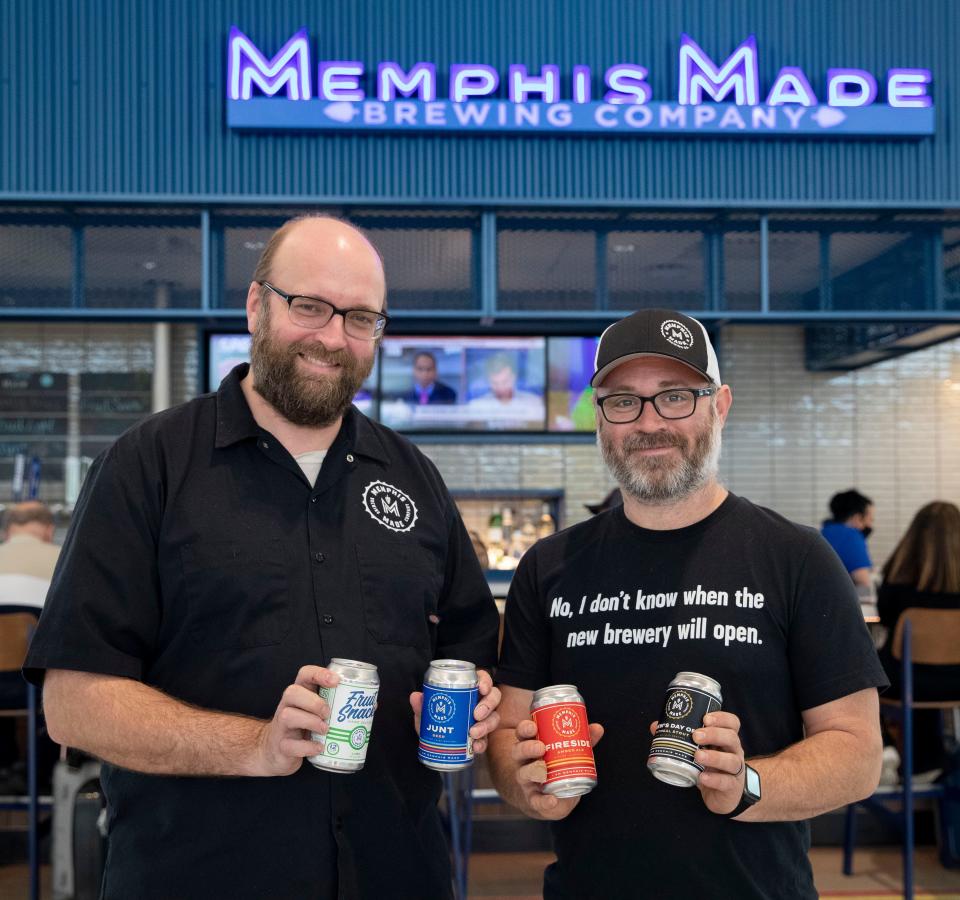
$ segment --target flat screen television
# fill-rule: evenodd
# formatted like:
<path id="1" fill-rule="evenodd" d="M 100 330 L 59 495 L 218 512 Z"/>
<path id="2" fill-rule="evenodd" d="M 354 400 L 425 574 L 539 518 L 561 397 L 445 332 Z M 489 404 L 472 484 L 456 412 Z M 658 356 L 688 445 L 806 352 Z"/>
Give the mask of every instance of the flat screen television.
<path id="1" fill-rule="evenodd" d="M 215 391 L 223 379 L 237 364 L 249 362 L 251 336 L 247 333 L 209 333 L 207 344 L 207 390 Z M 376 406 L 378 373 L 378 361 L 375 361 L 373 369 L 354 399 L 354 404 L 367 415 L 377 416 Z"/>
<path id="2" fill-rule="evenodd" d="M 387 336 L 381 346 L 381 421 L 388 426 L 405 431 L 544 431 L 546 423 L 545 383 L 546 367 L 546 339 L 542 337 L 487 337 Z"/>
<path id="3" fill-rule="evenodd" d="M 549 431 L 562 432 L 590 432 L 595 430 L 595 419 L 592 388 L 588 385 L 594 369 L 598 337 L 548 337 L 548 350 L 547 425 Z"/>

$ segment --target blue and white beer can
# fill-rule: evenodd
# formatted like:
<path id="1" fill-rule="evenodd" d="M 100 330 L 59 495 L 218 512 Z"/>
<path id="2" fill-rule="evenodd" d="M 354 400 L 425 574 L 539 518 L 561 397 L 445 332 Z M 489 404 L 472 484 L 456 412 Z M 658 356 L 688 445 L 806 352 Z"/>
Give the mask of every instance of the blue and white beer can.
<path id="1" fill-rule="evenodd" d="M 433 660 L 424 677 L 422 710 L 418 751 L 419 760 L 427 767 L 439 771 L 456 771 L 472 765 L 474 758 L 472 739 L 468 731 L 475 722 L 473 714 L 479 698 L 477 673 L 475 665 L 464 660 Z"/>
<path id="2" fill-rule="evenodd" d="M 326 735 L 311 731 L 311 739 L 324 743 L 321 752 L 307 759 L 317 768 L 334 773 L 353 773 L 363 768 L 370 739 L 380 683 L 376 665 L 348 659 L 333 658 L 325 668 L 340 675 L 340 682 L 333 688 L 320 687 L 319 694 L 327 703 L 330 709 L 329 728 Z"/>

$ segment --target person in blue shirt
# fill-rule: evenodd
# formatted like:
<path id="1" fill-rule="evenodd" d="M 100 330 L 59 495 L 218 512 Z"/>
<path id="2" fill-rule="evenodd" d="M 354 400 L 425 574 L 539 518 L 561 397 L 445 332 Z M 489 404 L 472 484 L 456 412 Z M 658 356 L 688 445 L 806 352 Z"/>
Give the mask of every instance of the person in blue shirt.
<path id="1" fill-rule="evenodd" d="M 824 521 L 821 530 L 822 535 L 838 554 L 850 574 L 855 585 L 867 587 L 872 586 L 872 564 L 866 541 L 872 531 L 874 512 L 873 502 L 867 497 L 854 489 L 834 494 L 829 503 L 832 519 Z"/>

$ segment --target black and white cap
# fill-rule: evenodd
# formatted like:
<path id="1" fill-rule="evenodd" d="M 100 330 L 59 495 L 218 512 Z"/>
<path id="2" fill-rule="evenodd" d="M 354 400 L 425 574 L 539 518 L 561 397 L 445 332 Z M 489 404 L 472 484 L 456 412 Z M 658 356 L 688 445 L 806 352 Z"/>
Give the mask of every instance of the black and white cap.
<path id="1" fill-rule="evenodd" d="M 609 326 L 600 336 L 595 363 L 595 371 L 590 383 L 594 388 L 615 368 L 628 361 L 645 356 L 657 356 L 675 359 L 687 365 L 717 385 L 721 384 L 717 358 L 706 329 L 698 320 L 675 311 L 663 309 L 643 309 Z"/>

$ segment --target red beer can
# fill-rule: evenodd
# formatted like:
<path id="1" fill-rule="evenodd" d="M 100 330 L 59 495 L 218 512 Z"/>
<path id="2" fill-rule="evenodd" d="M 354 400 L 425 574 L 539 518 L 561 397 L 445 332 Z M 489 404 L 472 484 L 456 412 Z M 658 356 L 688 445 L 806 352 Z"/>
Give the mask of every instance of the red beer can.
<path id="1" fill-rule="evenodd" d="M 547 779 L 542 788 L 543 793 L 565 798 L 586 794 L 597 785 L 597 777 L 594 756 L 589 736 L 588 722 L 584 701 L 574 685 L 561 684 L 542 688 L 534 693 L 530 714 L 537 727 L 538 737 L 546 746 L 544 758 L 547 768 Z"/>

